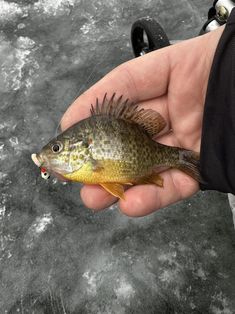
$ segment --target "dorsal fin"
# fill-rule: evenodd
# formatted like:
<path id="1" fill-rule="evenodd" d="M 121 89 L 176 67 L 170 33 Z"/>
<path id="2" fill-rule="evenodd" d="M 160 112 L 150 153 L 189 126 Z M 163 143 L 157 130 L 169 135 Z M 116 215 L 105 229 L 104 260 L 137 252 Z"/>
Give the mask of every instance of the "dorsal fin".
<path id="1" fill-rule="evenodd" d="M 106 93 L 101 104 L 100 104 L 98 99 L 96 99 L 96 106 L 91 105 L 91 115 L 103 115 L 110 116 L 140 125 L 145 131 L 153 137 L 163 130 L 166 125 L 164 118 L 157 112 L 151 109 L 142 109 L 137 106 L 139 105 L 132 102 L 131 103 L 128 99 L 124 100 L 122 95 L 117 99 L 115 99 L 115 92 L 109 100 L 107 98 L 107 93 Z"/>

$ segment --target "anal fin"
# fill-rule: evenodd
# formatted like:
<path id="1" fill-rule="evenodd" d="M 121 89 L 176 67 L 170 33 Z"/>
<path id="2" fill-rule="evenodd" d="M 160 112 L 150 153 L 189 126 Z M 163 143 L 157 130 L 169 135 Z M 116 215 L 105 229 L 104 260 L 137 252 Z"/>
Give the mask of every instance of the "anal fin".
<path id="1" fill-rule="evenodd" d="M 124 196 L 124 188 L 122 184 L 116 183 L 99 183 L 105 190 L 116 197 L 117 197 L 123 200 L 125 199 Z"/>

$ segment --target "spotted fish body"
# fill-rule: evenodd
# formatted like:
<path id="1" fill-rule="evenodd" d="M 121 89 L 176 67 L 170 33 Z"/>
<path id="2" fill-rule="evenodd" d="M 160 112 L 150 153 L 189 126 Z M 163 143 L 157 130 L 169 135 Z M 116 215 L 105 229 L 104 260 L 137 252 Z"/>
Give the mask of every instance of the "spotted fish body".
<path id="1" fill-rule="evenodd" d="M 73 156 L 77 156 L 70 163 L 75 171 L 66 175 L 66 178 L 86 183 L 109 182 L 118 182 L 123 183 L 137 181 L 144 175 L 150 173 L 154 165 L 159 164 L 163 164 L 164 160 L 170 157 L 161 145 L 152 140 L 138 125 L 129 123 L 124 120 L 100 116 L 96 116 L 92 119 L 84 120 L 77 124 L 73 131 L 75 134 L 79 134 L 79 130 L 86 130 L 87 148 L 84 148 L 84 152 L 79 154 L 79 148 L 71 150 Z M 82 157 L 83 161 L 87 160 L 87 167 L 82 167 L 76 171 L 77 165 L 77 158 Z M 178 157 L 177 151 L 175 158 Z M 73 138 L 76 142 L 76 137 Z"/>
<path id="2" fill-rule="evenodd" d="M 108 101 L 105 94 L 104 101 L 100 104 L 97 100 L 96 106 L 91 108 L 91 117 L 79 122 L 61 134 L 45 146 L 37 157 L 45 168 L 52 172 L 61 176 L 65 179 L 90 184 L 99 184 L 112 194 L 123 199 L 123 185 L 146 184 L 150 183 L 163 186 L 163 180 L 159 173 L 170 168 L 178 168 L 199 181 L 200 177 L 198 167 L 198 157 L 197 153 L 179 148 L 163 145 L 153 140 L 153 137 L 163 130 L 166 124 L 160 114 L 152 110 L 139 109 L 137 105 L 128 103 L 127 101 L 123 102 L 121 97 L 117 100 L 114 99 L 115 95 Z"/>

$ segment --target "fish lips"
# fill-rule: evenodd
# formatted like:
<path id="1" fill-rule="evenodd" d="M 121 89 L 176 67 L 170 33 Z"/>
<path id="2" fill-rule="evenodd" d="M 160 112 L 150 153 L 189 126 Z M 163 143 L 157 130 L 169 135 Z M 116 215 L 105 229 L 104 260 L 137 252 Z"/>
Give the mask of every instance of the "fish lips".
<path id="1" fill-rule="evenodd" d="M 66 171 L 62 171 L 58 169 L 51 167 L 50 164 L 46 158 L 40 154 L 32 154 L 31 157 L 34 163 L 40 168 L 44 168 L 51 174 L 59 180 L 65 182 L 71 181 L 63 176 L 63 172 L 64 174 L 68 173 Z"/>

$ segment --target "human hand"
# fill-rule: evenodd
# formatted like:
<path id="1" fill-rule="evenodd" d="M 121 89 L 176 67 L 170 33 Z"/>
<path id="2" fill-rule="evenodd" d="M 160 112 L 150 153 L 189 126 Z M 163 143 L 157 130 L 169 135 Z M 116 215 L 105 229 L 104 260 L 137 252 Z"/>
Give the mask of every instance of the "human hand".
<path id="1" fill-rule="evenodd" d="M 195 38 L 148 54 L 125 63 L 116 68 L 74 101 L 62 118 L 61 127 L 63 131 L 78 121 L 89 116 L 91 103 L 95 103 L 96 98 L 102 99 L 105 93 L 110 97 L 114 92 L 140 104 L 140 107 L 153 109 L 160 113 L 168 123 L 164 134 L 156 140 L 167 145 L 181 147 L 199 152 L 200 148 L 202 123 L 205 99 L 210 71 L 215 51 L 224 28 L 220 27 L 219 29 L 206 35 Z M 125 200 L 119 200 L 119 207 L 127 216 L 143 216 L 149 214 L 158 209 L 191 196 L 199 190 L 199 186 L 197 182 L 185 174 L 175 169 L 171 169 L 160 174 L 164 179 L 164 189 L 154 185 L 145 185 L 133 186 L 125 192 Z M 95 210 L 102 210 L 118 200 L 99 186 L 91 186 L 85 185 L 81 190 L 81 197 L 86 206 Z"/>

